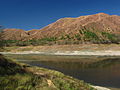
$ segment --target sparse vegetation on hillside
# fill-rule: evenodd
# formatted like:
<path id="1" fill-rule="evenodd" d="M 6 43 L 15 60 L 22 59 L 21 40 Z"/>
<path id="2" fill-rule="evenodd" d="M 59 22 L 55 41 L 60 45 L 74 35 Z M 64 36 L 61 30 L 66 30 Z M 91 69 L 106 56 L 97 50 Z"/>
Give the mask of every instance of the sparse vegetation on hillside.
<path id="1" fill-rule="evenodd" d="M 119 37 L 118 38 L 115 34 L 111 34 L 106 32 L 102 32 L 103 37 L 108 39 L 109 42 L 114 43 L 119 43 L 120 42 Z"/>
<path id="2" fill-rule="evenodd" d="M 79 30 L 79 33 L 78 33 L 74 35 L 68 34 L 64 34 L 58 37 L 47 37 L 39 39 L 35 39 L 23 41 L 19 40 L 2 40 L 1 43 L 4 43 L 4 46 L 27 46 L 31 45 L 35 46 L 42 45 L 53 45 L 55 44 L 60 45 L 75 44 L 89 43 L 93 44 L 91 43 L 96 44 L 109 44 L 113 43 L 118 44 L 120 41 L 119 36 L 117 36 L 117 35 L 106 32 L 94 32 L 94 30 L 89 30 L 85 28 L 86 29 Z"/>

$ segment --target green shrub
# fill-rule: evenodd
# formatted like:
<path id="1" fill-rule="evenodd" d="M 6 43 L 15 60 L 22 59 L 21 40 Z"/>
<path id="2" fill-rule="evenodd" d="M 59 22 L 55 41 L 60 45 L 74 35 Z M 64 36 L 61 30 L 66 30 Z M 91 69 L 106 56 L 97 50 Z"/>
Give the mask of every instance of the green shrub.
<path id="1" fill-rule="evenodd" d="M 106 38 L 112 43 L 118 43 L 118 38 L 115 34 L 111 34 L 106 32 L 102 32 L 102 36 Z"/>

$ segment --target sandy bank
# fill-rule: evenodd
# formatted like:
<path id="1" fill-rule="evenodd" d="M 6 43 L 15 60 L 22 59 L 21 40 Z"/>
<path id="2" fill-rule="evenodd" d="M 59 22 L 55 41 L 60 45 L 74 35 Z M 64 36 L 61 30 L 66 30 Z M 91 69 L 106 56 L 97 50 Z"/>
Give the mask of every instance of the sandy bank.
<path id="1" fill-rule="evenodd" d="M 94 88 L 98 90 L 111 90 L 111 89 L 99 86 L 91 86 Z"/>
<path id="2" fill-rule="evenodd" d="M 112 51 L 108 50 L 106 51 L 62 51 L 50 52 L 44 51 L 46 52 L 34 51 L 27 51 L 13 52 L 0 52 L 2 54 L 39 54 L 52 55 L 92 55 L 105 56 L 120 56 L 120 51 Z"/>

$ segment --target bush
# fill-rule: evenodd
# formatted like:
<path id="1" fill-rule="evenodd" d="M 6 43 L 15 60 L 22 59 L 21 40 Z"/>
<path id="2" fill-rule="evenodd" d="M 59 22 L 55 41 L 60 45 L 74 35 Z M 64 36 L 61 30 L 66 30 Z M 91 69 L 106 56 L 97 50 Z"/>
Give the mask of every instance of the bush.
<path id="1" fill-rule="evenodd" d="M 108 39 L 109 41 L 107 42 L 115 43 L 119 43 L 118 37 L 114 34 L 111 34 L 106 32 L 102 32 L 102 36 Z"/>

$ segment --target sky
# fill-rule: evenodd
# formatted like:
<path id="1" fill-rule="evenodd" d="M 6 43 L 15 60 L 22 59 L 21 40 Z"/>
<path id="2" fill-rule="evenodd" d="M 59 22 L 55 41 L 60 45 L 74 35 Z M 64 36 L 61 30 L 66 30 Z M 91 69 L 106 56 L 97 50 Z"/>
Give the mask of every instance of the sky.
<path id="1" fill-rule="evenodd" d="M 0 0 L 0 25 L 2 25 L 6 28 L 14 28 L 28 30 L 35 29 L 39 29 L 44 27 L 51 23 L 52 23 L 61 18 L 70 17 L 77 17 L 85 15 L 89 15 L 99 13 L 106 13 L 112 15 L 120 15 L 120 0 Z"/>

